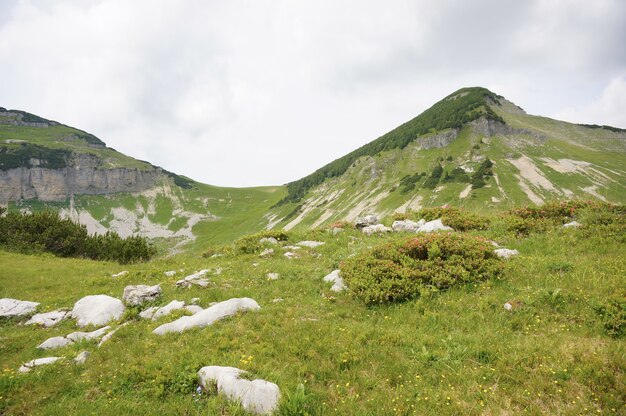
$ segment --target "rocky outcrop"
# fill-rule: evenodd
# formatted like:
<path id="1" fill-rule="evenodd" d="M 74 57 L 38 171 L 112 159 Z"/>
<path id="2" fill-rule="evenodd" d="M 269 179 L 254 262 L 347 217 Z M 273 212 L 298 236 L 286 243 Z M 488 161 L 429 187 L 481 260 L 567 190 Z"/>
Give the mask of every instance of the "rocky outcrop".
<path id="1" fill-rule="evenodd" d="M 23 199 L 37 199 L 43 201 L 58 201 L 65 200 L 74 195 L 86 194 L 90 195 L 107 194 L 122 192 L 141 192 L 151 188 L 166 174 L 159 168 L 149 167 L 144 169 L 134 168 L 112 168 L 108 169 L 101 166 L 101 160 L 95 155 L 74 153 L 66 162 L 67 167 L 56 169 L 36 166 L 40 163 L 36 160 L 31 161 L 30 166 L 19 167 L 0 171 L 0 202 L 16 201 Z"/>
<path id="2" fill-rule="evenodd" d="M 434 135 L 419 137 L 415 140 L 420 150 L 424 150 L 436 148 L 442 148 L 448 145 L 454 141 L 458 135 L 459 131 L 456 129 L 451 129 L 439 133 Z"/>
<path id="3" fill-rule="evenodd" d="M 475 132 L 485 137 L 502 136 L 527 135 L 532 137 L 540 141 L 545 141 L 546 137 L 533 130 L 514 128 L 506 124 L 496 120 L 489 119 L 482 117 L 471 122 L 470 124 Z"/>

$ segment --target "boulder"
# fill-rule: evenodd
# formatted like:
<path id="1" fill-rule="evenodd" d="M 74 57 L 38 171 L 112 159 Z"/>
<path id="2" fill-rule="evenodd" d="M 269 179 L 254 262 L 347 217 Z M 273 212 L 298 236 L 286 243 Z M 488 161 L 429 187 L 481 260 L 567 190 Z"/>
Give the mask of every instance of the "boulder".
<path id="1" fill-rule="evenodd" d="M 367 235 L 371 235 L 377 233 L 382 233 L 391 231 L 391 228 L 387 227 L 382 224 L 377 224 L 373 225 L 369 225 L 362 228 L 362 232 Z"/>
<path id="2" fill-rule="evenodd" d="M 312 248 L 314 248 L 325 244 L 325 242 L 313 241 L 302 241 L 295 244 L 298 246 Z"/>
<path id="3" fill-rule="evenodd" d="M 34 367 L 51 364 L 63 358 L 61 357 L 43 357 L 45 358 L 40 358 L 32 360 L 24 364 L 17 370 L 21 373 L 25 373 L 31 371 Z"/>
<path id="4" fill-rule="evenodd" d="M 72 341 L 76 342 L 84 340 L 90 340 L 99 338 L 106 334 L 111 327 L 110 326 L 106 326 L 91 332 L 74 332 L 67 335 L 66 337 Z"/>
<path id="5" fill-rule="evenodd" d="M 257 302 L 249 298 L 234 298 L 226 301 L 220 302 L 191 316 L 184 316 L 172 322 L 157 327 L 153 332 L 158 335 L 162 335 L 171 332 L 181 332 L 194 327 L 203 327 L 208 326 L 217 321 L 233 315 L 240 311 L 259 310 L 260 308 Z"/>
<path id="6" fill-rule="evenodd" d="M 418 223 L 410 220 L 396 221 L 393 222 L 392 227 L 393 231 L 400 232 L 418 232 L 420 227 L 424 225 L 426 221 L 422 219 Z"/>
<path id="7" fill-rule="evenodd" d="M 278 244 L 278 240 L 276 238 L 272 237 L 263 237 L 265 238 L 261 238 L 259 241 L 260 244 L 267 244 L 276 245 Z"/>
<path id="8" fill-rule="evenodd" d="M 495 249 L 494 251 L 497 256 L 501 258 L 508 259 L 519 254 L 518 250 L 513 249 L 513 250 L 505 248 Z"/>
<path id="9" fill-rule="evenodd" d="M 355 226 L 358 228 L 364 228 L 364 227 L 378 223 L 378 217 L 375 215 L 369 215 L 357 218 L 355 222 Z"/>
<path id="10" fill-rule="evenodd" d="M 151 302 L 155 300 L 160 296 L 162 291 L 160 285 L 149 286 L 145 285 L 129 285 L 124 288 L 123 296 L 123 300 L 127 305 L 132 306 L 138 306 L 142 304 L 147 302 Z"/>
<path id="11" fill-rule="evenodd" d="M 164 306 L 157 309 L 152 316 L 152 320 L 156 320 L 163 316 L 171 314 L 174 310 L 178 310 L 184 308 L 186 302 L 182 301 L 177 301 L 175 300 Z"/>
<path id="12" fill-rule="evenodd" d="M 223 394 L 230 399 L 241 403 L 242 407 L 247 411 L 255 414 L 266 415 L 270 415 L 277 409 L 280 398 L 280 388 L 275 384 L 261 379 L 249 380 L 239 377 L 247 372 L 233 367 L 208 366 L 200 369 L 198 373 L 200 384 L 205 390 L 210 390 L 212 386 L 216 386 L 218 392 Z"/>
<path id="13" fill-rule="evenodd" d="M 0 301 L 0 317 L 5 317 L 20 316 L 32 314 L 40 303 L 28 301 L 23 301 L 10 298 L 2 298 Z"/>
<path id="14" fill-rule="evenodd" d="M 74 359 L 74 361 L 77 365 L 81 365 L 85 363 L 87 359 L 90 355 L 90 352 L 86 351 L 83 351 L 77 355 Z"/>
<path id="15" fill-rule="evenodd" d="M 39 345 L 38 344 L 37 348 L 42 349 L 54 349 L 63 347 L 74 343 L 72 340 L 62 336 L 57 336 L 48 339 Z"/>
<path id="16" fill-rule="evenodd" d="M 450 227 L 443 224 L 441 219 L 437 219 L 425 223 L 419 227 L 418 232 L 425 232 L 446 231 L 450 231 L 454 230 Z"/>
<path id="17" fill-rule="evenodd" d="M 329 274 L 322 279 L 326 282 L 330 282 L 334 283 L 330 290 L 335 292 L 339 292 L 347 289 L 347 287 L 344 282 L 342 278 L 340 276 L 340 270 L 335 270 Z"/>
<path id="18" fill-rule="evenodd" d="M 563 228 L 578 228 L 583 224 L 581 224 L 576 221 L 572 221 L 572 222 L 567 223 L 563 225 Z"/>
<path id="19" fill-rule="evenodd" d="M 64 319 L 70 315 L 69 311 L 58 310 L 45 313 L 41 313 L 33 315 L 25 324 L 28 325 L 37 324 L 46 327 L 51 327 L 57 324 Z"/>
<path id="20" fill-rule="evenodd" d="M 77 320 L 78 326 L 83 327 L 89 325 L 104 325 L 113 320 L 120 319 L 125 310 L 125 307 L 121 300 L 105 295 L 92 295 L 81 298 L 75 305 L 70 315 Z"/>

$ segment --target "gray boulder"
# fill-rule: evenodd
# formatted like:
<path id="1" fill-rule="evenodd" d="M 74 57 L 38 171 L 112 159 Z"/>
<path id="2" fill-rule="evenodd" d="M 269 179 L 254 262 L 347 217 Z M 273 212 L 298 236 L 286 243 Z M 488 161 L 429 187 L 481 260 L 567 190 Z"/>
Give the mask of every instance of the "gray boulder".
<path id="1" fill-rule="evenodd" d="M 34 368 L 38 366 L 51 364 L 63 358 L 61 357 L 43 357 L 45 358 L 40 358 L 32 360 L 24 364 L 17 370 L 21 373 L 25 373 L 30 371 Z"/>
<path id="2" fill-rule="evenodd" d="M 265 238 L 261 238 L 259 241 L 260 244 L 267 244 L 276 245 L 278 244 L 278 240 L 276 238 L 272 237 L 263 237 Z"/>
<path id="3" fill-rule="evenodd" d="M 178 301 L 174 300 L 164 306 L 157 309 L 152 316 L 152 320 L 156 320 L 163 316 L 169 315 L 176 310 L 183 309 L 185 305 L 185 301 Z"/>
<path id="4" fill-rule="evenodd" d="M 393 231 L 400 232 L 418 232 L 420 227 L 424 225 L 426 222 L 423 218 L 419 222 L 415 222 L 410 220 L 402 220 L 394 221 L 392 225 Z"/>
<path id="5" fill-rule="evenodd" d="M 123 296 L 123 300 L 127 305 L 132 306 L 138 306 L 142 304 L 147 302 L 151 302 L 155 300 L 161 295 L 162 291 L 160 285 L 149 286 L 145 285 L 131 285 L 124 288 Z"/>
<path id="6" fill-rule="evenodd" d="M 241 403 L 242 407 L 247 411 L 255 414 L 266 415 L 270 415 L 277 409 L 280 398 L 280 388 L 275 384 L 261 379 L 249 380 L 240 377 L 247 372 L 233 367 L 209 366 L 200 369 L 198 373 L 200 384 L 205 390 L 210 390 L 212 386 L 217 386 L 217 391 L 223 394 L 230 399 Z"/>
<path id="7" fill-rule="evenodd" d="M 92 295 L 81 298 L 74 306 L 71 316 L 77 320 L 78 326 L 83 327 L 89 325 L 104 325 L 113 320 L 120 319 L 125 310 L 124 304 L 120 300 L 107 295 Z"/>
<path id="8" fill-rule="evenodd" d="M 25 324 L 30 325 L 37 324 L 46 327 L 51 327 L 57 324 L 64 319 L 70 315 L 69 311 L 58 310 L 45 313 L 41 313 L 33 315 Z"/>
<path id="9" fill-rule="evenodd" d="M 347 287 L 344 282 L 342 278 L 340 276 L 340 270 L 335 270 L 329 274 L 322 279 L 326 282 L 330 282 L 334 283 L 330 290 L 336 292 L 340 292 L 347 289 Z"/>
<path id="10" fill-rule="evenodd" d="M 497 256 L 501 258 L 508 259 L 519 254 L 518 250 L 513 249 L 513 250 L 505 248 L 495 249 L 494 251 Z"/>
<path id="11" fill-rule="evenodd" d="M 2 298 L 0 301 L 0 317 L 7 317 L 28 315 L 33 313 L 39 304 L 40 303 L 28 301 L 23 301 L 10 298 Z"/>
<path id="12" fill-rule="evenodd" d="M 454 230 L 450 227 L 443 224 L 441 219 L 437 219 L 425 223 L 419 227 L 418 232 L 425 232 L 446 231 L 450 231 Z"/>
<path id="13" fill-rule="evenodd" d="M 77 355 L 74 359 L 74 361 L 77 365 L 81 365 L 85 363 L 87 359 L 90 355 L 90 352 L 86 351 L 83 351 Z"/>
<path id="14" fill-rule="evenodd" d="M 375 215 L 368 215 L 366 216 L 360 217 L 356 219 L 355 224 L 356 228 L 361 228 L 378 223 L 378 217 Z"/>
<path id="15" fill-rule="evenodd" d="M 392 229 L 383 225 L 384 224 L 377 224 L 373 225 L 369 225 L 362 228 L 362 232 L 367 235 L 371 235 L 377 233 L 381 233 L 390 232 Z"/>
<path id="16" fill-rule="evenodd" d="M 54 349 L 63 347 L 68 345 L 73 344 L 73 341 L 65 337 L 61 336 L 57 336 L 48 339 L 36 347 L 39 349 Z"/>

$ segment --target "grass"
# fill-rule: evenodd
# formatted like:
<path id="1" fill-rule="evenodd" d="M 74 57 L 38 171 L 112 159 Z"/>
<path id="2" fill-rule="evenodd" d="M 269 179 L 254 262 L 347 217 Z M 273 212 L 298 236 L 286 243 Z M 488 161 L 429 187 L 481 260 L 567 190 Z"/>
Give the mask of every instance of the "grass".
<path id="1" fill-rule="evenodd" d="M 120 297 L 126 284 L 161 284 L 164 292 L 157 304 L 200 297 L 200 305 L 242 296 L 252 297 L 262 306 L 260 311 L 241 314 L 203 329 L 157 337 L 150 331 L 173 317 L 156 322 L 134 320 L 134 312 L 125 315 L 131 322 L 100 348 L 89 342 L 46 353 L 34 347 L 49 337 L 75 331 L 72 320 L 49 330 L 19 325 L 16 319 L 0 322 L 0 414 L 205 414 L 244 415 L 240 407 L 217 395 L 195 395 L 197 369 L 207 365 L 235 366 L 279 385 L 284 398 L 279 414 L 347 415 L 618 414 L 626 412 L 626 350 L 623 339 L 608 336 L 596 307 L 608 298 L 624 296 L 625 242 L 623 232 L 608 232 L 604 225 L 586 225 L 577 230 L 552 226 L 547 232 L 522 238 L 506 232 L 499 216 L 493 216 L 490 228 L 469 234 L 491 238 L 522 253 L 506 263 L 502 278 L 458 287 L 407 302 L 368 307 L 349 292 L 335 295 L 321 279 L 345 259 L 379 244 L 406 238 L 406 234 L 366 236 L 353 229 L 334 235 L 324 230 L 290 232 L 289 245 L 301 240 L 326 241 L 326 245 L 299 251 L 299 258 L 286 259 L 279 248 L 271 258 L 237 254 L 226 246 L 216 248 L 224 256 L 207 259 L 191 252 L 124 267 L 111 263 L 0 252 L 0 292 L 2 296 L 41 302 L 40 311 L 72 306 L 82 295 L 102 293 Z M 176 279 L 207 267 L 212 284 L 209 288 L 175 289 Z M 21 376 L 14 372 L 25 361 L 48 355 L 63 355 L 68 359 Z M 75 366 L 70 359 L 83 349 L 93 352 L 84 366 Z M 515 300 L 522 306 L 513 312 L 504 310 L 503 303 Z M 123 269 L 130 273 L 116 280 L 109 276 Z M 181 269 L 177 276 L 168 279 L 162 272 Z M 273 282 L 264 276 L 271 271 L 281 275 Z"/>

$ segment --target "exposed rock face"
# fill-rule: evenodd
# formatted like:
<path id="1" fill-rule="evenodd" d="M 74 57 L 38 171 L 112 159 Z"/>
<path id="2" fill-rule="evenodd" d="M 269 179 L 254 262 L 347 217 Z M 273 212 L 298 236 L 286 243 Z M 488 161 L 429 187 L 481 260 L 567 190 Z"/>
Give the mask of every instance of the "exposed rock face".
<path id="1" fill-rule="evenodd" d="M 419 149 L 424 150 L 435 148 L 442 148 L 446 146 L 454 141 L 458 135 L 459 131 L 456 129 L 449 129 L 451 130 L 444 131 L 435 135 L 423 137 L 418 137 L 416 140 Z"/>
<path id="2" fill-rule="evenodd" d="M 16 201 L 22 199 L 38 199 L 44 201 L 63 201 L 76 194 L 108 194 L 120 192 L 140 192 L 152 188 L 164 174 L 160 168 L 142 169 L 118 168 L 106 169 L 100 166 L 100 159 L 96 156 L 85 154 L 73 154 L 71 159 L 67 161 L 67 167 L 60 169 L 53 169 L 38 167 L 23 167 L 5 170 L 0 170 L 0 202 Z"/>
<path id="3" fill-rule="evenodd" d="M 233 367 L 232 367 L 208 366 L 200 369 L 198 373 L 201 386 L 206 390 L 210 390 L 213 385 L 216 385 L 218 392 L 222 393 L 232 400 L 239 401 L 245 410 L 256 414 L 269 415 L 276 410 L 280 397 L 280 389 L 276 384 L 263 380 L 257 379 L 252 381 L 239 377 L 247 372 Z"/>
<path id="4" fill-rule="evenodd" d="M 475 132 L 486 137 L 490 137 L 498 135 L 506 136 L 517 135 L 529 135 L 540 141 L 545 140 L 545 137 L 533 130 L 512 128 L 508 125 L 495 120 L 487 119 L 483 117 L 475 120 L 470 123 Z"/>

